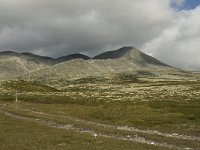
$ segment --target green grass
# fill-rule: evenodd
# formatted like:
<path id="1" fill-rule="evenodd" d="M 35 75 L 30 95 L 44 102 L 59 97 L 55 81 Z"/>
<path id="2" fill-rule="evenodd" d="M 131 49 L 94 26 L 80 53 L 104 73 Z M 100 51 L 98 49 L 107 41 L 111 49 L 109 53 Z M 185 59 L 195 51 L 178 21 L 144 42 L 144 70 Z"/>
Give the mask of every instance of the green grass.
<path id="1" fill-rule="evenodd" d="M 0 93 L 0 100 L 3 101 L 14 101 L 15 98 L 13 94 L 11 93 Z"/>
<path id="2" fill-rule="evenodd" d="M 59 91 L 55 88 L 37 83 L 25 81 L 12 81 L 2 85 L 7 88 L 7 92 L 0 92 L 0 104 L 8 104 L 32 110 L 45 112 L 51 114 L 66 115 L 98 123 L 102 123 L 117 126 L 131 126 L 144 130 L 154 130 L 166 133 L 176 133 L 191 136 L 195 136 L 200 137 L 200 86 L 199 81 L 150 81 L 140 82 L 132 81 L 132 76 L 127 75 L 122 77 L 121 80 L 127 80 L 127 82 L 122 83 L 118 82 L 113 84 L 108 82 L 101 82 L 94 79 L 87 83 L 88 79 L 76 81 L 70 83 L 61 83 L 62 86 Z M 137 144 L 133 142 L 125 142 L 114 140 L 108 140 L 104 138 L 100 138 L 103 144 L 96 149 L 150 149 L 148 148 L 157 149 L 165 149 L 164 147 L 149 147 L 147 145 Z M 140 133 L 143 137 L 164 143 L 171 143 L 179 146 L 183 145 L 195 148 L 199 148 L 199 141 L 186 141 L 154 135 L 142 134 Z M 57 145 L 51 145 L 62 135 L 60 130 L 43 127 L 41 129 L 55 130 L 52 134 L 55 134 L 56 139 L 53 138 L 49 130 L 45 138 L 50 137 L 47 141 L 45 149 L 63 149 Z M 73 142 L 68 145 L 70 147 L 72 143 L 81 142 L 75 147 L 72 146 L 72 149 L 87 149 L 88 147 L 84 145 L 85 139 L 82 134 L 69 131 L 65 131 L 73 137 L 68 141 Z M 102 132 L 118 134 L 136 134 L 134 133 L 128 133 L 105 129 L 87 125 L 82 123 L 78 124 L 74 122 L 69 122 L 79 127 L 93 129 Z M 14 93 L 10 92 L 16 87 L 17 84 L 21 89 L 18 95 L 19 103 L 14 103 L 15 97 Z M 37 116 L 45 119 L 52 119 L 57 122 L 64 123 L 69 121 L 58 118 L 53 118 L 45 116 Z M 36 115 L 9 109 L 15 113 L 17 113 L 31 117 L 37 117 Z M 27 140 L 27 143 L 39 138 L 37 134 Z M 21 136 L 28 136 L 27 126 L 23 128 L 22 133 L 26 134 Z M 11 119 L 1 115 L 2 122 L 6 122 Z M 37 145 L 37 143 L 32 144 L 39 146 L 35 148 L 38 149 L 45 143 L 43 141 Z M 5 135 L 4 140 L 10 138 L 9 135 L 0 132 L 0 135 L 4 134 Z M 91 142 L 89 149 L 95 149 L 94 144 Z M 92 139 L 92 136 L 86 134 L 87 140 Z M 38 131 L 40 127 L 32 128 L 33 131 Z M 24 126 L 33 124 L 23 121 L 24 122 Z M 18 125 L 17 128 L 13 128 L 12 132 L 17 132 Z M 7 128 L 3 123 L 1 128 Z M 11 143 L 5 143 L 5 146 L 9 146 Z M 13 146 L 19 145 L 18 143 L 14 143 Z M 62 143 L 64 143 L 61 138 Z"/>
<path id="3" fill-rule="evenodd" d="M 117 149 L 130 150 L 134 149 L 138 150 L 149 149 L 156 149 L 154 150 L 167 149 L 167 148 L 156 147 L 149 145 L 143 144 L 139 144 L 131 142 L 122 141 L 99 137 L 95 138 L 88 134 L 82 134 L 74 132 L 74 131 L 59 129 L 52 128 L 22 120 L 15 119 L 7 117 L 1 114 L 0 115 L 0 122 L 1 120 L 0 126 L 1 130 L 0 131 L 0 150 L 6 150 L 10 149 L 15 150 L 23 150 L 27 149 L 31 150 L 34 149 L 41 150 L 45 149 L 54 150 L 75 150 L 79 149 L 84 150 L 110 150 Z"/>
<path id="4" fill-rule="evenodd" d="M 18 90 L 20 93 L 20 91 L 23 92 L 56 92 L 60 91 L 52 87 L 45 85 L 44 85 L 40 83 L 31 81 L 19 80 L 14 80 L 16 81 L 12 80 L 14 81 L 5 81 L 1 83 L 1 87 L 2 86 L 7 89 L 12 90 Z"/>

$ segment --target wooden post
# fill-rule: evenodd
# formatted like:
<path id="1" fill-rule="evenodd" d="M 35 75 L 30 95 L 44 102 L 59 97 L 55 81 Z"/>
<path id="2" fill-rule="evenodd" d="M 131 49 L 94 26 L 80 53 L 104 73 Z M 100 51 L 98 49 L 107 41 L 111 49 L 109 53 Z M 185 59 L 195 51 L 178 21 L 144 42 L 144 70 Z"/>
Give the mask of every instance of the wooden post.
<path id="1" fill-rule="evenodd" d="M 28 70 L 29 74 L 29 82 L 31 79 L 30 70 L 29 72 Z"/>
<path id="2" fill-rule="evenodd" d="M 15 102 L 18 102 L 18 94 L 16 89 L 16 94 L 15 95 L 16 97 Z"/>

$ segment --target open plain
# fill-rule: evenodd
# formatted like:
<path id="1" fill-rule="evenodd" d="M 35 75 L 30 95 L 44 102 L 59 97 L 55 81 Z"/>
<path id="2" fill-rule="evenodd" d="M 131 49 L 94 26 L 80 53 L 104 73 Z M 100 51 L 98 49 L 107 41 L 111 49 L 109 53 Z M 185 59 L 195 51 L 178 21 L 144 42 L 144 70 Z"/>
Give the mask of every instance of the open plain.
<path id="1" fill-rule="evenodd" d="M 81 149 L 161 149 L 198 149 L 200 146 L 199 142 L 200 140 L 200 81 L 197 74 L 195 74 L 195 79 L 189 80 L 188 78 L 184 79 L 146 78 L 136 78 L 135 76 L 119 74 L 108 78 L 101 77 L 97 78 L 91 77 L 63 82 L 54 82 L 45 85 L 35 81 L 15 80 L 11 80 L 1 81 L 0 96 L 0 129 L 0 144 L 1 149 Z M 18 90 L 18 100 L 16 103 L 16 85 Z"/>

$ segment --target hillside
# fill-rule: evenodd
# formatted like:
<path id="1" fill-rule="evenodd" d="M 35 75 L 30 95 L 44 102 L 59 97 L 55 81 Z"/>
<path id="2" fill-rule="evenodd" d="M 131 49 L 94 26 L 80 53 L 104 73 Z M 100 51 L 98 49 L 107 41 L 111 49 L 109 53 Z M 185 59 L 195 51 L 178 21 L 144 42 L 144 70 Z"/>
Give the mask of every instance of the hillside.
<path id="1" fill-rule="evenodd" d="M 191 75 L 187 72 L 184 72 L 179 69 L 174 68 L 167 65 L 152 57 L 147 55 L 136 49 L 132 47 L 124 47 L 117 50 L 113 51 L 106 52 L 96 56 L 91 59 L 87 60 L 79 59 L 59 63 L 48 68 L 43 69 L 35 72 L 30 77 L 35 80 L 46 81 L 52 81 L 65 80 L 81 78 L 90 77 L 106 76 L 111 75 L 124 73 L 127 74 L 134 74 L 138 76 L 162 76 L 166 78 L 171 78 L 171 77 L 175 78 L 178 76 L 187 76 Z"/>
<path id="2" fill-rule="evenodd" d="M 40 56 L 29 53 L 17 53 L 9 51 L 3 52 L 0 53 L 0 79 L 11 79 L 19 77 L 23 79 L 31 78 L 33 80 L 43 81 L 56 80 L 67 80 L 77 78 L 94 77 L 108 75 L 125 73 L 126 74 L 135 74 L 138 76 L 161 76 L 169 78 L 175 78 L 178 76 L 191 76 L 190 72 L 185 72 L 179 69 L 174 68 L 169 66 L 150 56 L 145 54 L 139 50 L 133 47 L 124 47 L 117 50 L 105 52 L 96 56 L 92 58 L 81 54 L 73 54 L 57 58 L 55 58 Z"/>
<path id="3" fill-rule="evenodd" d="M 56 59 L 55 60 L 56 63 L 58 63 L 71 60 L 78 59 L 80 59 L 87 60 L 91 58 L 87 56 L 79 53 L 75 53 L 77 54 L 72 54 L 65 56 L 60 57 Z"/>
<path id="4" fill-rule="evenodd" d="M 57 58 L 53 58 L 49 57 L 36 55 L 31 53 L 18 53 L 11 51 L 2 51 L 4 52 L 0 52 L 0 71 L 1 69 L 0 75 L 0 79 L 14 79 L 24 75 L 27 76 L 27 74 L 28 74 L 37 70 L 41 70 L 42 69 L 53 65 L 58 63 L 67 61 L 75 59 L 89 59 L 89 57 L 81 54 L 73 54 Z"/>
<path id="5" fill-rule="evenodd" d="M 116 59 L 121 58 L 119 59 L 124 59 L 132 61 L 136 64 L 139 65 L 143 65 L 150 64 L 164 66 L 169 66 L 165 64 L 154 58 L 150 56 L 145 54 L 139 50 L 133 47 L 123 47 L 117 50 L 105 52 L 94 57 L 92 58 L 95 59 Z"/>
<path id="6" fill-rule="evenodd" d="M 0 75 L 0 79 L 12 79 L 23 75 L 35 70 L 37 70 L 50 66 L 52 63 L 52 59 L 51 59 L 48 57 L 44 57 L 35 55 L 28 53 L 17 53 L 10 51 L 6 51 L 4 52 L 0 52 L 0 71 L 1 69 Z"/>

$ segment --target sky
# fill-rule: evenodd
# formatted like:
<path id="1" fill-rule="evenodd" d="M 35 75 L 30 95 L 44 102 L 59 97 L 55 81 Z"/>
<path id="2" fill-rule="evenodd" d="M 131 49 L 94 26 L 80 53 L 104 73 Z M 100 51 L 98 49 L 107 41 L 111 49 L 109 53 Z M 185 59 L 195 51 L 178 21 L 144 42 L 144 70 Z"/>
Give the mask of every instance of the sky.
<path id="1" fill-rule="evenodd" d="M 35 54 L 48 56 L 57 57 L 74 53 L 80 53 L 92 56 L 108 50 L 114 50 L 124 46 L 133 46 L 167 64 L 180 68 L 188 70 L 200 70 L 200 12 L 200 0 L 113 0 L 44 0 L 0 0 L 0 51 L 10 50 L 18 52 L 30 52 Z"/>
<path id="2" fill-rule="evenodd" d="M 200 1 L 198 0 L 179 0 L 177 4 L 177 1 L 172 1 L 172 6 L 177 9 L 180 10 L 184 10 L 195 9 L 200 3 Z"/>

